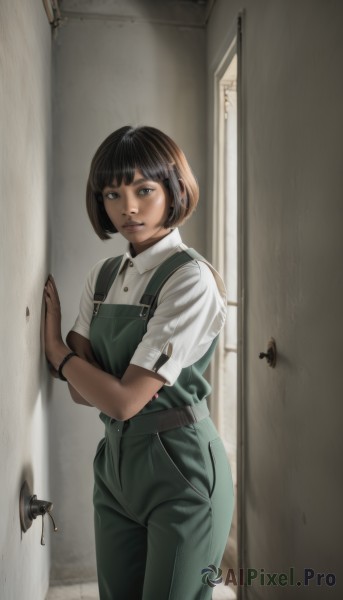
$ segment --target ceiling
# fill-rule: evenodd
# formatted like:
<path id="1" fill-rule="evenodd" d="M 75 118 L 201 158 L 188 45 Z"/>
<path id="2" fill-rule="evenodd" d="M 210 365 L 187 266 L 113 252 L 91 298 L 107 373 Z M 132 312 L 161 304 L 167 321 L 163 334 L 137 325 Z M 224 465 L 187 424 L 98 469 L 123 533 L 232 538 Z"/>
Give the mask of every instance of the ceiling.
<path id="1" fill-rule="evenodd" d="M 111 20 L 130 21 L 146 21 L 159 23 L 168 23 L 180 26 L 197 27 L 203 27 L 207 20 L 210 11 L 214 3 L 214 0 L 59 0 L 58 3 L 61 11 L 62 17 L 69 18 L 107 18 Z"/>

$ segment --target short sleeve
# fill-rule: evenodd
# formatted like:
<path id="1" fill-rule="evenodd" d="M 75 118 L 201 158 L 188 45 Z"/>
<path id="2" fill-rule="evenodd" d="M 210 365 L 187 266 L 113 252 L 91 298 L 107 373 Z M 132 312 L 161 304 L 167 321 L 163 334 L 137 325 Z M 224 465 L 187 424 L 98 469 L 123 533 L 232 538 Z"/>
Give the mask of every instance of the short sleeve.
<path id="1" fill-rule="evenodd" d="M 80 301 L 79 312 L 74 325 L 73 324 L 72 330 L 89 340 L 90 334 L 90 325 L 92 318 L 94 304 L 93 300 L 95 285 L 98 275 L 102 266 L 106 259 L 103 259 L 95 264 L 90 271 L 86 279 Z"/>
<path id="2" fill-rule="evenodd" d="M 157 308 L 153 317 L 148 321 L 147 331 L 131 359 L 131 363 L 159 373 L 166 381 L 166 385 L 173 386 L 182 369 L 193 364 L 203 356 L 209 348 L 214 338 L 218 335 L 224 324 L 226 315 L 226 293 L 224 284 L 218 274 L 206 263 L 202 261 L 193 261 L 181 267 L 172 275 L 162 288 Z"/>

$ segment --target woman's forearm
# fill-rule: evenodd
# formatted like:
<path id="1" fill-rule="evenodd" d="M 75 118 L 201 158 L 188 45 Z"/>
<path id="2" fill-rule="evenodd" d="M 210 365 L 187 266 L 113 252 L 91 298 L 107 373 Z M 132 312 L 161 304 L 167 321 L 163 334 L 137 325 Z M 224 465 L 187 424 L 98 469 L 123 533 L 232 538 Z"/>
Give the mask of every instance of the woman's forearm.
<path id="1" fill-rule="evenodd" d="M 76 402 L 80 404 L 86 403 L 90 406 L 94 406 L 114 418 L 121 419 L 121 412 L 118 408 L 118 390 L 116 384 L 119 380 L 105 372 L 98 369 L 94 366 L 79 357 L 74 357 L 66 363 L 63 369 L 63 374 L 68 380 L 68 384 L 72 398 Z"/>
<path id="2" fill-rule="evenodd" d="M 78 393 L 78 399 L 80 397 L 90 405 L 94 406 L 109 416 L 118 420 L 127 420 L 136 414 L 153 398 L 164 382 L 163 378 L 156 374 L 134 365 L 129 366 L 121 380 L 89 363 L 78 356 L 74 356 L 63 366 L 63 374 L 72 388 Z M 50 359 L 56 370 L 68 352 L 69 348 L 62 344 L 55 348 Z"/>
<path id="3" fill-rule="evenodd" d="M 71 397 L 74 402 L 78 404 L 90 407 L 93 407 L 93 405 L 92 405 L 83 398 L 72 386 L 68 381 L 68 386 L 70 394 Z"/>
<path id="4" fill-rule="evenodd" d="M 89 363 L 100 368 L 100 366 L 97 362 L 92 351 L 89 343 L 81 336 L 73 331 L 70 331 L 67 336 L 66 340 L 67 344 L 72 351 L 76 352 L 79 357 L 84 359 Z M 68 381 L 68 386 L 71 397 L 74 402 L 78 404 L 90 407 L 93 407 L 93 405 L 86 401 L 72 386 Z"/>

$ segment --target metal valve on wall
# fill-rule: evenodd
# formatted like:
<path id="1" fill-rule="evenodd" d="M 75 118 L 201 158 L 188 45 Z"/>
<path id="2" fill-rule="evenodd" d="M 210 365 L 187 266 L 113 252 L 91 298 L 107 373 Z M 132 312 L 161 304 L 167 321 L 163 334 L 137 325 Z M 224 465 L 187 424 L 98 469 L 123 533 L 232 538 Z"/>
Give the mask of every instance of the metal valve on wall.
<path id="1" fill-rule="evenodd" d="M 40 516 L 42 517 L 42 524 L 41 545 L 45 545 L 44 534 L 44 517 L 46 513 L 51 520 L 54 532 L 56 532 L 57 528 L 54 520 L 51 514 L 54 505 L 49 501 L 37 499 L 37 496 L 32 494 L 27 481 L 24 481 L 20 494 L 20 519 L 22 532 L 26 532 L 31 527 L 33 520 Z"/>

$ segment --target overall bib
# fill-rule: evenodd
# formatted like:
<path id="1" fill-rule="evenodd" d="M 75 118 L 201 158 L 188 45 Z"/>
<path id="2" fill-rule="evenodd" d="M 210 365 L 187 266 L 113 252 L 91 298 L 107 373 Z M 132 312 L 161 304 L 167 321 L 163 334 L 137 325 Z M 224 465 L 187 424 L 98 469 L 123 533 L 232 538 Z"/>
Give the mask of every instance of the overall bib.
<path id="1" fill-rule="evenodd" d="M 234 501 L 234 496 L 231 472 L 223 444 L 209 415 L 206 400 L 211 388 L 202 375 L 209 362 L 217 340 L 197 363 L 183 369 L 174 385 L 161 387 L 158 399 L 152 399 L 134 418 L 120 422 L 100 412 L 100 417 L 105 425 L 105 436 L 99 443 L 94 461 L 94 513 L 97 565 L 100 600 L 209 600 L 212 596 L 212 587 L 202 581 L 201 571 L 210 565 L 219 567 L 230 530 Z M 90 341 L 96 358 L 104 370 L 119 378 L 123 376 L 155 310 L 160 289 L 171 274 L 184 263 L 196 258 L 204 260 L 191 249 L 174 254 L 159 267 L 150 280 L 139 305 L 101 304 L 114 280 L 122 257 L 107 261 L 99 275 L 96 288 L 94 314 L 90 330 Z M 153 369 L 157 372 L 159 367 L 169 356 L 162 354 Z"/>

